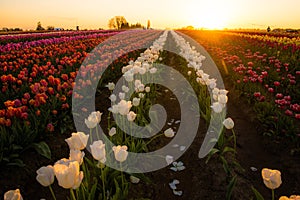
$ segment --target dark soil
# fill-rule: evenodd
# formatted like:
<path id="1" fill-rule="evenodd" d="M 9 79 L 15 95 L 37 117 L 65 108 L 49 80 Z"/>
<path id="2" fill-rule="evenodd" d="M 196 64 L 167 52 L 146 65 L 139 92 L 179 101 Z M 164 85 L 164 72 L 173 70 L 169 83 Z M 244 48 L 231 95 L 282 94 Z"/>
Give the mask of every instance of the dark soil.
<path id="1" fill-rule="evenodd" d="M 235 131 L 237 135 L 237 160 L 245 171 L 236 170 L 235 172 L 238 176 L 237 184 L 234 190 L 232 199 L 251 199 L 254 195 L 250 187 L 253 186 L 268 200 L 271 196 L 271 191 L 264 186 L 261 176 L 261 169 L 265 167 L 280 170 L 282 174 L 282 185 L 275 192 L 277 200 L 282 195 L 288 196 L 294 194 L 300 193 L 300 159 L 299 155 L 291 155 L 290 151 L 293 144 L 284 138 L 279 139 L 263 136 L 261 130 L 259 122 L 255 119 L 255 115 L 247 103 L 240 99 L 231 89 L 230 84 L 225 88 L 230 91 L 229 96 L 229 101 L 227 105 L 228 114 L 235 122 Z M 197 136 L 193 143 L 179 160 L 183 162 L 186 167 L 185 171 L 173 172 L 167 167 L 157 171 L 144 174 L 151 179 L 152 183 L 147 183 L 141 182 L 137 184 L 132 184 L 128 199 L 140 199 L 145 198 L 158 200 L 185 199 L 189 200 L 210 199 L 223 200 L 225 197 L 227 184 L 226 175 L 220 161 L 215 156 L 206 164 L 206 159 L 198 159 L 198 153 L 203 139 L 206 132 L 206 126 L 203 119 L 201 120 Z M 71 132 L 67 135 L 56 134 L 48 137 L 47 142 L 52 152 L 52 159 L 48 160 L 39 155 L 34 150 L 28 150 L 20 155 L 26 165 L 24 168 L 1 166 L 0 191 L 1 200 L 4 193 L 8 190 L 20 188 L 23 198 L 33 200 L 43 198 L 50 199 L 50 193 L 48 189 L 43 187 L 35 180 L 36 174 L 36 170 L 42 166 L 51 165 L 56 161 L 64 157 L 68 157 L 68 146 L 64 140 L 70 136 Z M 171 94 L 166 93 L 162 88 L 161 92 L 161 100 L 168 112 L 168 121 L 171 119 L 180 120 L 180 116 L 177 108 L 179 104 L 175 101 L 170 101 Z M 184 191 L 181 197 L 175 196 L 169 186 L 169 183 L 174 179 L 178 179 L 180 182 L 177 189 Z M 53 187 L 58 199 L 66 199 L 67 191 L 59 187 L 55 181 Z M 177 63 L 173 60 L 168 64 L 171 66 Z M 156 141 L 158 145 L 162 145 L 164 141 Z M 255 167 L 258 171 L 253 171 L 250 167 Z"/>

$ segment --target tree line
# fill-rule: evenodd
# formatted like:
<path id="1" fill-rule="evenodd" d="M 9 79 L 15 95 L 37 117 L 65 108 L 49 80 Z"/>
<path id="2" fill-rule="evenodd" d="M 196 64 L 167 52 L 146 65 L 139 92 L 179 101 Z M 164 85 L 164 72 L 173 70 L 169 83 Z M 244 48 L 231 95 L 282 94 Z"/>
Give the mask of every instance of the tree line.
<path id="1" fill-rule="evenodd" d="M 124 16 L 116 16 L 112 18 L 111 18 L 108 23 L 108 27 L 111 29 L 119 29 L 117 30 L 124 29 L 130 29 L 141 28 L 146 29 L 144 28 L 150 29 L 150 20 L 147 21 L 147 27 L 144 26 L 139 23 L 133 24 L 129 24 L 125 18 Z"/>

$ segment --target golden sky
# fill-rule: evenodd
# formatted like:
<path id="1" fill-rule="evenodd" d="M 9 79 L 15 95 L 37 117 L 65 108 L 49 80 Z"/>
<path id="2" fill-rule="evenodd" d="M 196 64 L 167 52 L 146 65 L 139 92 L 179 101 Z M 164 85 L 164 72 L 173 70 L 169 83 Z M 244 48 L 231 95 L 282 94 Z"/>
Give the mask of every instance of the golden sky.
<path id="1" fill-rule="evenodd" d="M 10 28 L 35 29 L 39 20 L 46 29 L 47 26 L 62 27 L 66 29 L 75 29 L 76 25 L 79 25 L 81 29 L 90 29 L 107 28 L 108 20 L 113 17 L 119 15 L 124 16 L 129 23 L 140 23 L 146 26 L 148 18 L 151 23 L 151 27 L 163 29 L 168 28 L 177 28 L 191 25 L 198 28 L 258 28 L 265 29 L 268 25 L 272 28 L 300 28 L 300 0 L 150 0 L 53 0 L 0 0 L 0 28 L 5 27 Z"/>

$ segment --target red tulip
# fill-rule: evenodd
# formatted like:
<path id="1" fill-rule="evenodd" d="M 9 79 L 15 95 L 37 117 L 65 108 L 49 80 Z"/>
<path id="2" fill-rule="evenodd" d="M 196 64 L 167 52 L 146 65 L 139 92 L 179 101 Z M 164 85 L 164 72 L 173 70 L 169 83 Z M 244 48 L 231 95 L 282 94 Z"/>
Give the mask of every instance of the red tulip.
<path id="1" fill-rule="evenodd" d="M 259 92 L 255 92 L 254 94 L 254 98 L 255 97 L 257 98 L 261 96 L 261 93 Z"/>
<path id="2" fill-rule="evenodd" d="M 287 109 L 285 112 L 286 115 L 291 116 L 293 115 L 293 112 Z"/>
<path id="3" fill-rule="evenodd" d="M 280 87 L 280 82 L 276 81 L 274 82 L 274 86 L 278 87 L 279 85 Z"/>
<path id="4" fill-rule="evenodd" d="M 54 131 L 54 127 L 52 123 L 47 124 L 47 127 L 46 127 L 49 132 L 53 132 Z"/>
<path id="5" fill-rule="evenodd" d="M 11 120 L 10 119 L 6 119 L 5 124 L 8 128 L 9 127 L 11 126 Z"/>
<path id="6" fill-rule="evenodd" d="M 268 88 L 268 91 L 271 93 L 275 92 L 274 91 L 274 89 L 272 88 Z"/>

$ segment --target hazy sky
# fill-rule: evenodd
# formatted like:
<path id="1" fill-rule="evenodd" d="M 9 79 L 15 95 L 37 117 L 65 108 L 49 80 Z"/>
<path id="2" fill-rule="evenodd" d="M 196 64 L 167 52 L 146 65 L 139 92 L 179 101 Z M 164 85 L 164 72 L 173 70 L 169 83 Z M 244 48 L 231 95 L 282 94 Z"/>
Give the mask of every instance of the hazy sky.
<path id="1" fill-rule="evenodd" d="M 195 27 L 218 28 L 222 28 L 226 27 L 231 28 L 261 28 L 265 29 L 268 25 L 272 28 L 300 28 L 300 0 L 150 0 L 52 0 L 0 0 L 0 28 L 6 27 L 11 28 L 35 29 L 38 21 L 41 21 L 43 27 L 51 26 L 75 29 L 77 24 L 82 28 L 86 28 L 90 29 L 107 28 L 108 20 L 116 15 L 120 15 L 125 17 L 129 23 L 135 23 L 139 22 L 143 25 L 147 24 L 148 18 L 151 23 L 151 27 L 164 29 L 165 28 L 173 28 L 191 25 Z"/>

